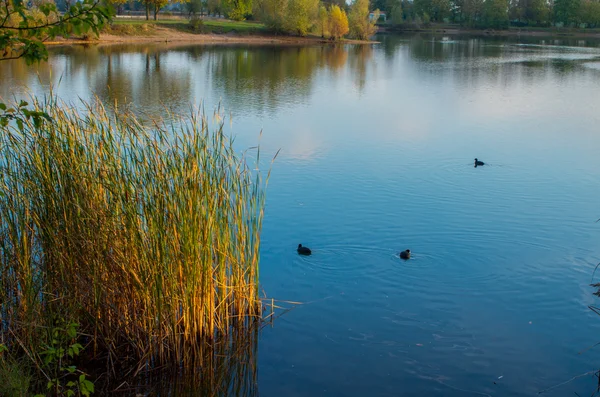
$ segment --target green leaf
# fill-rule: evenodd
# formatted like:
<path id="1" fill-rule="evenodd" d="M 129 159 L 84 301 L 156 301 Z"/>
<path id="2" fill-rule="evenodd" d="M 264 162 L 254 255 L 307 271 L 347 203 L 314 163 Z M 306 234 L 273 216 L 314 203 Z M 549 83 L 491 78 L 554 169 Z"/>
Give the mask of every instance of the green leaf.
<path id="1" fill-rule="evenodd" d="M 20 131 L 23 131 L 24 130 L 23 121 L 19 118 L 17 118 L 16 122 L 18 127 Z"/>
<path id="2" fill-rule="evenodd" d="M 87 380 L 85 380 L 81 382 L 81 384 L 82 388 L 81 393 L 89 396 L 89 394 L 94 393 L 94 385 L 91 381 Z M 86 393 L 87 390 L 87 395 Z"/>
<path id="3" fill-rule="evenodd" d="M 28 102 L 27 102 L 23 100 L 21 100 L 19 106 L 20 107 L 24 107 L 29 105 Z"/>
<path id="4" fill-rule="evenodd" d="M 71 338 L 77 337 L 76 336 L 76 328 L 72 325 L 68 327 L 67 331 L 67 335 Z"/>
<path id="5" fill-rule="evenodd" d="M 75 355 L 79 355 L 80 350 L 83 349 L 82 345 L 81 345 L 78 343 L 71 345 L 71 348 L 73 351 Z"/>
<path id="6" fill-rule="evenodd" d="M 5 111 L 7 107 L 6 106 L 4 103 L 0 103 L 0 110 Z"/>
<path id="7" fill-rule="evenodd" d="M 72 390 L 67 390 L 67 393 L 66 393 L 68 397 L 74 396 L 75 394 L 76 393 Z"/>

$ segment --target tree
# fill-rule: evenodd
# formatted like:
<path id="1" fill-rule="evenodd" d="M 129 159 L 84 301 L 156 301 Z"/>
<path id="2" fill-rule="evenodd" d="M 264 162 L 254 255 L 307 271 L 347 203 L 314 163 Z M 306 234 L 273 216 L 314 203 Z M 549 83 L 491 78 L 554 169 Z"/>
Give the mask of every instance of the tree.
<path id="1" fill-rule="evenodd" d="M 121 13 L 123 5 L 127 3 L 129 1 L 127 0 L 108 0 L 108 4 L 109 3 L 115 7 L 117 11 L 117 14 Z"/>
<path id="2" fill-rule="evenodd" d="M 484 6 L 483 0 L 463 0 L 462 12 L 464 19 L 463 21 L 470 26 L 477 26 L 480 22 L 482 18 Z"/>
<path id="3" fill-rule="evenodd" d="M 420 15 L 429 15 L 430 19 L 433 21 L 441 22 L 445 18 L 449 17 L 451 13 L 451 5 L 449 0 L 414 0 L 414 5 L 416 13 Z"/>
<path id="4" fill-rule="evenodd" d="M 302 35 L 306 35 L 311 28 L 316 24 L 319 16 L 319 0 L 258 0 L 255 2 L 254 13 L 268 28 L 278 31 Z"/>
<path id="5" fill-rule="evenodd" d="M 527 5 L 525 9 L 525 17 L 528 22 L 534 22 L 538 24 L 549 21 L 550 11 L 546 0 L 528 0 Z"/>
<path id="6" fill-rule="evenodd" d="M 484 6 L 483 18 L 486 26 L 496 28 L 508 28 L 508 5 L 507 0 L 486 0 Z"/>
<path id="7" fill-rule="evenodd" d="M 578 22 L 579 20 L 580 0 L 554 0 L 554 16 L 556 22 L 560 22 L 566 25 L 574 24 Z"/>
<path id="8" fill-rule="evenodd" d="M 538 24 L 548 21 L 550 12 L 548 4 L 546 0 L 510 0 L 509 9 L 509 19 L 529 24 L 531 23 Z"/>
<path id="9" fill-rule="evenodd" d="M 375 23 L 376 23 L 379 16 L 378 11 L 372 20 L 370 19 L 369 0 L 354 0 L 351 6 L 349 16 L 348 14 L 348 19 L 350 27 L 350 33 L 352 37 L 363 40 L 369 39 L 376 31 Z"/>
<path id="10" fill-rule="evenodd" d="M 329 15 L 329 24 L 330 34 L 331 38 L 335 40 L 339 40 L 349 32 L 349 23 L 348 18 L 345 12 L 338 5 L 333 5 L 330 10 Z"/>
<path id="11" fill-rule="evenodd" d="M 580 21 L 585 23 L 591 27 L 595 27 L 600 26 L 600 2 L 596 0 L 582 0 L 580 7 Z"/>
<path id="12" fill-rule="evenodd" d="M 404 20 L 402 5 L 400 0 L 397 0 L 393 7 L 391 11 L 391 22 L 396 25 L 402 24 Z"/>
<path id="13" fill-rule="evenodd" d="M 260 20 L 270 29 L 277 31 L 284 31 L 284 22 L 286 17 L 287 5 L 287 1 L 273 0 L 255 0 L 254 5 L 253 14 Z"/>
<path id="14" fill-rule="evenodd" d="M 0 60 L 11 59 L 23 57 L 29 63 L 47 58 L 47 50 L 43 42 L 59 36 L 68 36 L 72 34 L 82 34 L 91 31 L 98 35 L 103 25 L 108 22 L 114 14 L 114 9 L 101 5 L 99 0 L 83 0 L 72 5 L 61 15 L 57 12 L 56 4 L 52 3 L 44 3 L 32 9 L 28 9 L 24 2 L 20 2 L 8 0 L 0 0 Z"/>
<path id="15" fill-rule="evenodd" d="M 222 13 L 223 11 L 223 5 L 222 0 L 207 0 L 207 6 L 208 12 L 209 14 L 218 15 Z"/>
<path id="16" fill-rule="evenodd" d="M 320 5 L 319 9 L 318 18 L 318 27 L 322 38 L 325 38 L 325 34 L 329 31 L 329 14 L 326 7 L 324 5 Z"/>
<path id="17" fill-rule="evenodd" d="M 190 15 L 194 15 L 198 14 L 203 15 L 205 10 L 207 9 L 207 0 L 190 0 L 190 2 L 186 4 L 186 10 Z"/>
<path id="18" fill-rule="evenodd" d="M 306 36 L 309 30 L 314 26 L 318 16 L 319 8 L 319 0 L 288 0 L 286 18 L 284 25 L 286 27 L 286 31 L 296 33 L 301 36 Z"/>
<path id="19" fill-rule="evenodd" d="M 370 3 L 370 10 L 377 10 L 377 9 L 384 12 L 389 16 L 393 13 L 393 9 L 397 6 L 397 4 L 401 2 L 400 0 L 371 0 Z"/>
<path id="20" fill-rule="evenodd" d="M 230 19 L 237 20 L 244 20 L 248 14 L 252 13 L 252 0 L 223 0 L 223 4 L 226 14 Z"/>
<path id="21" fill-rule="evenodd" d="M 146 10 L 146 18 L 148 21 L 149 17 L 150 10 L 152 10 L 154 21 L 158 20 L 158 15 L 161 10 L 170 3 L 186 3 L 191 0 L 140 0 L 144 3 Z"/>

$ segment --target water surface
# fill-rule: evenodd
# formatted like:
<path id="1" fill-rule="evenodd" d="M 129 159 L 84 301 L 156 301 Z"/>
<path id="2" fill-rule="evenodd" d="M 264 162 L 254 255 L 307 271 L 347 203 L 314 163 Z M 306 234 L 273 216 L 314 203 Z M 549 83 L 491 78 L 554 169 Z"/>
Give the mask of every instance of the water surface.
<path id="1" fill-rule="evenodd" d="M 165 45 L 53 48 L 49 62 L 30 69 L 21 61 L 0 63 L 0 97 L 21 97 L 30 91 L 47 95 L 51 84 L 58 95 L 72 102 L 97 95 L 105 103 L 131 103 L 149 117 L 165 114 L 165 108 L 184 113 L 202 100 L 209 111 L 220 102 L 232 117 L 228 128 L 242 151 L 260 141 L 267 158 L 281 148 L 270 182 L 263 235 L 261 280 L 268 297 L 303 303 L 261 332 L 258 348 L 258 390 L 261 396 L 528 396 L 598 367 L 600 351 L 579 352 L 600 341 L 600 318 L 587 308 L 598 303 L 589 286 L 593 269 L 600 259 L 599 203 L 600 135 L 600 48 L 597 42 L 581 40 L 449 38 L 438 36 L 380 36 L 381 43 L 371 46 L 282 47 Z M 542 394 L 552 396 L 592 393 L 598 380 L 589 375 Z M 314 249 L 311 257 L 299 257 L 294 250 L 299 242 Z M 411 261 L 401 261 L 396 253 L 409 247 L 414 252 Z M 473 168 L 473 157 L 486 161 L 487 166 Z"/>

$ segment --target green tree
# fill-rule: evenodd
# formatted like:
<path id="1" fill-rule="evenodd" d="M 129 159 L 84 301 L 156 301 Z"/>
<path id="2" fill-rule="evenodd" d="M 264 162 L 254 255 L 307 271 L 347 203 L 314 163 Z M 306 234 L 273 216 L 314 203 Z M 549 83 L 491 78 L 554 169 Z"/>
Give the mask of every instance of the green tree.
<path id="1" fill-rule="evenodd" d="M 186 11 L 191 15 L 196 15 L 198 14 L 203 15 L 205 11 L 206 9 L 207 11 L 207 0 L 190 0 L 186 5 Z"/>
<path id="2" fill-rule="evenodd" d="M 370 3 L 370 10 L 377 10 L 377 9 L 386 13 L 388 17 L 392 14 L 393 8 L 395 7 L 399 0 L 371 0 Z"/>
<path id="3" fill-rule="evenodd" d="M 548 4 L 546 0 L 528 0 L 526 9 L 525 13 L 525 17 L 528 22 L 533 22 L 537 24 L 549 21 L 550 11 Z"/>
<path id="4" fill-rule="evenodd" d="M 350 27 L 350 35 L 354 38 L 365 40 L 369 39 L 376 31 L 375 24 L 378 18 L 378 12 L 372 20 L 369 17 L 370 13 L 369 8 L 369 0 L 354 0 L 350 8 L 348 19 Z"/>
<path id="5" fill-rule="evenodd" d="M 393 7 L 391 11 L 391 22 L 396 25 L 402 24 L 404 21 L 403 10 L 402 6 L 401 1 L 397 0 Z"/>
<path id="6" fill-rule="evenodd" d="M 550 21 L 549 20 L 550 9 L 546 0 L 510 0 L 509 7 L 509 18 L 512 20 L 516 20 L 530 24 L 539 24 Z"/>
<path id="7" fill-rule="evenodd" d="M 335 40 L 339 40 L 349 32 L 349 21 L 347 16 L 344 10 L 342 10 L 338 5 L 333 5 L 331 8 L 329 13 L 330 17 L 329 22 L 330 34 L 331 38 Z"/>
<path id="8" fill-rule="evenodd" d="M 463 18 L 461 21 L 465 23 L 469 26 L 476 26 L 481 24 L 484 8 L 484 4 L 483 0 L 463 0 L 462 8 L 462 12 Z"/>
<path id="9" fill-rule="evenodd" d="M 122 8 L 124 4 L 125 4 L 130 0 L 107 0 L 107 2 L 114 6 L 118 13 L 122 12 Z"/>
<path id="10" fill-rule="evenodd" d="M 449 0 L 414 0 L 414 5 L 416 13 L 420 15 L 428 15 L 432 21 L 440 22 L 451 15 L 451 5 Z"/>
<path id="11" fill-rule="evenodd" d="M 25 2 L 20 2 L 8 0 L 0 0 L 0 60 L 12 59 L 23 57 L 29 62 L 46 59 L 47 51 L 44 42 L 59 36 L 67 37 L 72 34 L 83 34 L 91 31 L 98 35 L 103 25 L 107 23 L 114 14 L 114 10 L 110 7 L 102 5 L 98 0 L 84 0 L 80 2 L 74 2 L 61 16 L 57 11 L 56 5 L 52 3 L 45 3 L 30 9 L 26 7 Z"/>
<path id="12" fill-rule="evenodd" d="M 554 0 L 554 17 L 556 22 L 560 22 L 567 25 L 575 24 L 579 22 L 580 5 L 581 5 L 580 0 Z"/>
<path id="13" fill-rule="evenodd" d="M 208 13 L 214 15 L 218 15 L 222 13 L 223 11 L 223 5 L 222 0 L 207 0 L 207 7 Z"/>
<path id="14" fill-rule="evenodd" d="M 525 11 L 523 8 L 523 4 L 524 0 L 509 0 L 509 19 L 511 20 L 524 21 L 525 19 Z"/>
<path id="15" fill-rule="evenodd" d="M 254 13 L 267 27 L 275 30 L 304 36 L 317 23 L 319 15 L 319 0 L 258 0 L 255 2 Z"/>
<path id="16" fill-rule="evenodd" d="M 321 34 L 321 37 L 323 38 L 327 37 L 325 36 L 329 31 L 329 14 L 326 7 L 325 6 L 321 4 L 319 7 L 318 20 L 318 28 Z"/>
<path id="17" fill-rule="evenodd" d="M 223 4 L 226 14 L 230 19 L 237 20 L 244 20 L 252 11 L 252 0 L 224 0 Z"/>
<path id="18" fill-rule="evenodd" d="M 415 15 L 414 9 L 414 5 L 413 1 L 409 0 L 402 0 L 402 5 L 403 19 L 406 20 L 412 21 L 414 19 Z"/>
<path id="19" fill-rule="evenodd" d="M 483 16 L 485 25 L 488 27 L 498 28 L 499 29 L 508 27 L 508 4 L 507 0 L 486 0 L 484 4 Z"/>
<path id="20" fill-rule="evenodd" d="M 306 36 L 309 30 L 314 26 L 318 16 L 319 10 L 319 0 L 287 0 L 287 16 L 284 24 L 286 31 L 295 33 L 301 36 Z"/>
<path id="21" fill-rule="evenodd" d="M 594 28 L 600 26 L 600 1 L 596 0 L 582 0 L 580 7 L 580 15 L 579 20 L 589 26 Z"/>
<path id="22" fill-rule="evenodd" d="M 284 22 L 286 17 L 287 5 L 287 1 L 273 0 L 255 0 L 254 4 L 253 13 L 256 17 L 264 23 L 267 27 L 276 31 L 284 31 Z"/>

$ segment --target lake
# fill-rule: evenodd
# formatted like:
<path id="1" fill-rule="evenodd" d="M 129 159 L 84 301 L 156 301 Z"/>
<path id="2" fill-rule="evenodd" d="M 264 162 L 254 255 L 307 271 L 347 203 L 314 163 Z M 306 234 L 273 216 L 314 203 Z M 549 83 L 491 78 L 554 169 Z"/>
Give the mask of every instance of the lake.
<path id="1" fill-rule="evenodd" d="M 0 98 L 53 92 L 77 106 L 78 98 L 91 99 L 95 95 L 106 103 L 131 104 L 149 118 L 166 114 L 166 109 L 184 113 L 201 102 L 209 114 L 220 102 L 228 119 L 226 126 L 241 151 L 260 142 L 264 168 L 279 148 L 268 189 L 261 252 L 261 283 L 267 297 L 302 304 L 278 303 L 292 309 L 261 331 L 258 342 L 258 394 L 266 396 L 530 396 L 546 389 L 546 396 L 590 395 L 598 383 L 592 373 L 552 387 L 599 368 L 600 348 L 585 350 L 600 341 L 600 318 L 587 307 L 600 303 L 589 285 L 600 256 L 600 182 L 600 42 L 576 40 L 381 35 L 373 46 L 205 46 L 170 44 L 52 48 L 49 62 L 30 68 L 22 61 L 0 62 Z M 301 257 L 295 252 L 299 242 L 313 249 L 313 256 Z M 414 255 L 407 262 L 400 259 L 397 252 L 409 248 Z M 487 162 L 484 167 L 473 167 L 474 157 Z M 196 395 L 193 384 L 188 386 L 189 395 Z"/>

